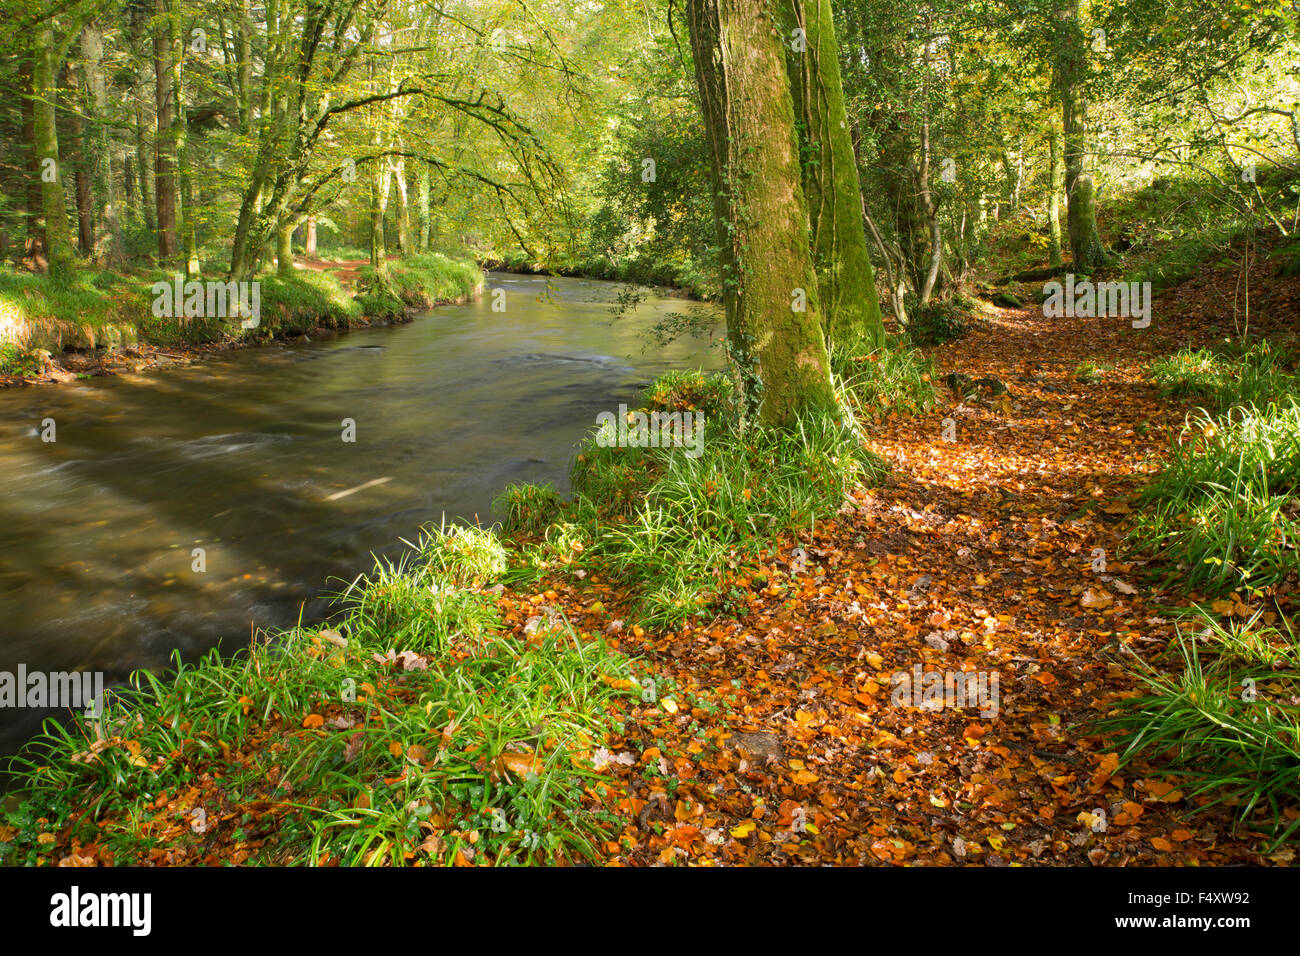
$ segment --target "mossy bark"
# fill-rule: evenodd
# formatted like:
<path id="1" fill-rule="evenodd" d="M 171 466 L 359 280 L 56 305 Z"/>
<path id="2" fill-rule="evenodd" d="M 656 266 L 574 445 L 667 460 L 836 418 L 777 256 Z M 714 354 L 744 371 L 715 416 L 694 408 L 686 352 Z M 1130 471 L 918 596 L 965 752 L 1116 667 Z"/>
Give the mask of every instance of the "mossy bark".
<path id="1" fill-rule="evenodd" d="M 1053 267 L 1062 265 L 1062 235 L 1060 217 L 1060 196 L 1064 181 L 1064 169 L 1062 158 L 1061 130 L 1053 120 L 1049 134 L 1049 172 L 1047 206 L 1050 262 Z"/>
<path id="2" fill-rule="evenodd" d="M 1105 264 L 1108 257 L 1096 226 L 1096 187 L 1087 133 L 1086 60 L 1089 48 L 1081 23 L 1078 0 L 1061 0 L 1056 8 L 1055 55 L 1053 81 L 1061 103 L 1065 173 L 1064 182 L 1067 199 L 1067 231 L 1075 272 L 1088 274 Z"/>
<path id="3" fill-rule="evenodd" d="M 779 29 L 762 0 L 688 0 L 687 15 L 710 155 L 715 217 L 720 243 L 728 337 L 741 394 L 748 410 L 770 425 L 787 425 L 803 407 L 834 403 L 818 304 L 817 277 L 810 254 L 808 222 L 794 126 L 794 115 Z"/>
<path id="4" fill-rule="evenodd" d="M 175 266 L 179 260 L 178 227 L 180 223 L 179 184 L 177 161 L 179 127 L 177 123 L 173 68 L 172 64 L 175 53 L 168 23 L 170 18 L 165 0 L 155 0 L 154 7 L 153 41 L 155 84 L 156 134 L 154 157 L 158 256 L 160 265 Z"/>
<path id="5" fill-rule="evenodd" d="M 279 225 L 276 231 L 276 251 L 277 273 L 282 276 L 291 276 L 294 272 L 292 245 L 292 238 L 296 225 L 292 222 L 286 222 Z"/>
<path id="6" fill-rule="evenodd" d="M 786 0 L 782 5 L 786 59 L 802 156 L 802 182 L 808 209 L 811 246 L 826 334 L 832 341 L 876 347 L 884 343 L 884 331 L 862 215 L 861 190 L 845 105 L 832 12 L 829 0 Z"/>
<path id="7" fill-rule="evenodd" d="M 48 19 L 40 22 L 36 29 L 36 43 L 33 66 L 33 118 L 35 154 L 39 166 L 41 210 L 44 220 L 44 236 L 49 276 L 54 277 L 66 276 L 75 265 L 76 257 L 65 207 L 64 172 L 60 165 L 56 121 L 56 66 L 54 62 L 54 38 Z"/>

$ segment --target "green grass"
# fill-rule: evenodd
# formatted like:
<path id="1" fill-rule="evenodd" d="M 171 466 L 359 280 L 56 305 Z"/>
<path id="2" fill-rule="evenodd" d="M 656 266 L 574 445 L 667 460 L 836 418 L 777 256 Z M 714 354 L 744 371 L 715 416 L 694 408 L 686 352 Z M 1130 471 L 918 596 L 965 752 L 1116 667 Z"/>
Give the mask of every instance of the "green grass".
<path id="1" fill-rule="evenodd" d="M 832 349 L 831 360 L 832 373 L 837 380 L 842 401 L 862 419 L 873 419 L 894 411 L 917 414 L 927 411 L 935 402 L 932 364 L 927 357 L 901 340 L 890 337 L 884 348 L 862 354 L 836 349 Z"/>
<path id="2" fill-rule="evenodd" d="M 483 287 L 483 274 L 472 261 L 452 258 L 439 253 L 412 255 L 387 264 L 388 284 L 386 290 L 377 287 L 375 271 L 370 265 L 360 267 L 358 287 L 364 291 L 359 298 L 379 315 L 393 312 L 395 299 L 397 308 L 429 309 L 439 304 L 460 301 L 470 297 Z"/>
<path id="3" fill-rule="evenodd" d="M 1106 372 L 1110 370 L 1110 366 L 1085 360 L 1077 365 L 1074 372 L 1074 380 L 1080 384 L 1093 385 L 1100 384 Z"/>
<path id="4" fill-rule="evenodd" d="M 1268 342 L 1182 350 L 1152 363 L 1151 373 L 1165 398 L 1201 401 L 1171 446 L 1168 464 L 1146 491 L 1128 540 L 1135 552 L 1153 557 L 1171 584 L 1212 598 L 1244 593 L 1252 601 L 1293 585 L 1300 568 L 1300 408 L 1291 356 Z M 1106 723 L 1127 758 L 1143 754 L 1156 759 L 1160 772 L 1187 781 L 1192 796 L 1208 798 L 1204 806 L 1232 805 L 1242 822 L 1274 834 L 1276 844 L 1295 836 L 1298 822 L 1283 815 L 1300 800 L 1300 650 L 1286 616 L 1269 625 L 1258 612 L 1248 621 L 1225 625 L 1211 609 L 1196 605 L 1184 614 L 1191 625 L 1181 630 L 1172 667 L 1160 669 L 1141 661 L 1135 671 L 1147 692 L 1123 702 L 1119 714 Z"/>
<path id="5" fill-rule="evenodd" d="M 1267 341 L 1258 341 L 1246 345 L 1228 343 L 1216 348 L 1187 348 L 1154 361 L 1150 367 L 1150 373 L 1164 398 L 1193 400 L 1215 411 L 1222 411 L 1236 405 L 1261 404 L 1282 399 L 1291 394 L 1300 393 L 1300 384 L 1294 370 L 1295 359 L 1291 353 Z"/>
<path id="6" fill-rule="evenodd" d="M 191 345 L 228 339 L 266 339 L 283 335 L 298 335 L 320 328 L 342 329 L 353 326 L 364 317 L 400 321 L 409 308 L 424 309 L 473 296 L 482 288 L 483 275 L 472 261 L 431 252 L 390 263 L 391 285 L 388 290 L 364 290 L 355 297 L 346 292 L 332 273 L 302 269 L 286 277 L 269 268 L 258 275 L 261 319 L 257 327 L 244 330 L 237 319 L 153 316 L 151 286 L 158 281 L 171 281 L 172 275 L 161 269 L 132 275 L 82 267 L 62 281 L 0 267 L 0 324 L 9 340 L 28 349 L 44 348 L 56 353 L 66 348 L 115 347 L 140 342 L 165 346 Z"/>
<path id="7" fill-rule="evenodd" d="M 877 481 L 884 471 L 883 462 L 866 448 L 861 434 L 849 416 L 827 412 L 809 413 L 784 432 L 753 426 L 740 430 L 731 411 L 726 378 L 698 375 L 665 377 L 646 390 L 645 409 L 669 411 L 702 410 L 706 419 L 700 457 L 689 457 L 684 448 L 603 448 L 592 434 L 584 444 L 572 471 L 573 499 L 560 506 L 560 515 L 539 540 L 525 541 L 507 578 L 520 583 L 537 581 L 557 569 L 597 574 L 630 593 L 634 617 L 650 626 L 672 626 L 715 610 L 724 598 L 726 572 L 786 535 L 833 516 L 856 484 Z M 524 535 L 535 512 L 518 509 L 519 502 L 535 499 L 554 502 L 545 492 L 515 488 L 498 505 L 517 514 L 507 525 L 508 533 Z"/>
<path id="8" fill-rule="evenodd" d="M 98 345 L 119 345 L 132 340 L 140 317 L 149 316 L 149 284 L 154 280 L 91 269 L 80 269 L 65 280 L 52 280 L 47 276 L 15 271 L 0 265 L 0 325 L 7 340 L 17 341 L 30 348 L 45 348 L 55 353 L 66 346 L 91 347 Z"/>
<path id="9" fill-rule="evenodd" d="M 361 318 L 364 311 L 361 304 L 348 295 L 332 273 L 298 270 L 290 277 L 269 273 L 260 277 L 261 321 L 257 330 L 249 330 L 261 336 L 272 336 L 278 334 L 303 334 L 318 327 L 345 328 Z"/>
<path id="10" fill-rule="evenodd" d="M 603 826 L 600 814 L 583 808 L 583 791 L 599 782 L 590 753 L 605 735 L 611 703 L 629 687 L 630 661 L 556 617 L 525 638 L 505 632 L 492 595 L 479 591 L 504 569 L 504 552 L 488 531 L 431 529 L 397 562 L 382 562 L 338 596 L 345 613 L 331 628 L 296 628 L 272 636 L 228 659 L 215 652 L 164 677 L 138 672 L 130 689 L 112 695 L 101 720 L 50 726 L 15 763 L 27 799 L 0 822 L 17 829 L 16 839 L 0 844 L 2 864 L 52 862 L 39 834 L 71 827 L 73 836 L 111 851 L 117 864 L 148 861 L 151 849 L 189 847 L 195 859 L 216 848 L 227 854 L 256 837 L 248 863 L 373 865 L 442 864 L 464 855 L 498 864 L 570 860 L 590 854 Z M 180 797 L 183 812 L 203 808 L 215 827 L 208 833 L 164 833 L 157 796 Z"/>
<path id="11" fill-rule="evenodd" d="M 1169 464 L 1142 496 L 1145 506 L 1129 536 L 1136 550 L 1158 556 L 1187 587 L 1221 595 L 1242 587 L 1257 589 L 1278 585 L 1300 567 L 1296 549 L 1298 536 L 1296 491 L 1300 484 L 1300 406 L 1293 397 L 1283 403 L 1233 408 L 1228 414 L 1216 417 L 1202 410 L 1194 413 L 1171 449 Z"/>
<path id="12" fill-rule="evenodd" d="M 1222 804 L 1233 808 L 1241 823 L 1273 835 L 1273 848 L 1295 835 L 1300 817 L 1288 819 L 1284 811 L 1300 805 L 1300 709 L 1295 702 L 1300 694 L 1300 647 L 1290 629 L 1263 625 L 1258 614 L 1246 622 L 1224 627 L 1210 611 L 1197 607 L 1188 612 L 1177 641 L 1169 649 L 1176 656 L 1171 669 L 1159 669 L 1139 660 L 1135 670 L 1147 692 L 1121 702 L 1119 713 L 1103 723 L 1101 730 L 1117 734 L 1115 742 L 1126 761 L 1141 756 L 1157 759 L 1160 775 L 1175 777 L 1188 796 L 1201 799 L 1200 811 Z"/>
<path id="13" fill-rule="evenodd" d="M 1192 587 L 1219 595 L 1241 587 L 1256 589 L 1277 586 L 1300 568 L 1296 550 L 1300 513 L 1296 497 L 1300 484 L 1300 392 L 1289 354 L 1266 341 L 1253 344 L 1182 350 L 1152 363 L 1151 374 L 1164 397 L 1202 401 L 1171 448 L 1169 463 L 1144 494 L 1145 511 L 1139 516 L 1129 538 L 1138 549 L 1158 556 Z"/>

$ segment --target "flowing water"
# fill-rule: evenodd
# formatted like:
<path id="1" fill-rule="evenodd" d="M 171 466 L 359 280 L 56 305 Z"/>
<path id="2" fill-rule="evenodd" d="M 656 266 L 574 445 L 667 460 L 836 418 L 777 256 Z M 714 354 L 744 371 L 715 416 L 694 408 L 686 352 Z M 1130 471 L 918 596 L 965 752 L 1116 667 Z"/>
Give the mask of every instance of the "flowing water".
<path id="1" fill-rule="evenodd" d="M 371 554 L 396 553 L 423 523 L 445 518 L 492 521 L 491 502 L 509 481 L 551 481 L 564 491 L 577 441 L 594 426 L 596 414 L 635 399 L 639 387 L 669 368 L 717 367 L 706 338 L 685 338 L 666 348 L 649 345 L 644 331 L 658 318 L 708 308 L 679 300 L 651 299 L 611 325 L 614 283 L 491 274 L 488 294 L 474 304 L 440 308 L 408 325 L 360 331 L 315 342 L 229 352 L 193 367 L 0 393 L 0 671 L 103 671 L 110 685 L 138 667 L 164 668 L 176 649 L 189 661 L 215 645 L 231 650 L 248 641 L 253 627 L 282 626 L 328 613 L 326 593 L 373 565 Z M 36 730 L 44 713 L 0 708 L 0 750 L 9 751 Z M 493 311 L 493 289 L 504 289 L 505 311 Z M 55 442 L 42 441 L 45 419 L 54 419 Z M 355 441 L 345 441 L 344 419 L 355 422 Z M 195 571 L 198 548 L 206 570 Z"/>

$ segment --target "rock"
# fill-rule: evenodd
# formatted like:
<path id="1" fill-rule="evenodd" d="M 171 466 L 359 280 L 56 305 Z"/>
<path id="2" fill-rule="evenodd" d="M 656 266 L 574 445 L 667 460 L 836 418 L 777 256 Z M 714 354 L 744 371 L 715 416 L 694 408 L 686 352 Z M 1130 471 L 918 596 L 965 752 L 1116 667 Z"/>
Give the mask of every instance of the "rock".
<path id="1" fill-rule="evenodd" d="M 975 381 L 975 384 L 981 388 L 989 391 L 991 395 L 996 396 L 1006 394 L 1008 390 L 1004 383 L 994 377 L 984 377 Z"/>
<path id="2" fill-rule="evenodd" d="M 931 647 L 945 653 L 952 645 L 960 641 L 960 634 L 956 629 L 934 630 L 924 638 L 926 644 Z"/>
<path id="3" fill-rule="evenodd" d="M 945 378 L 945 383 L 949 389 L 958 394 L 964 394 L 970 390 L 974 381 L 968 376 L 958 372 L 951 372 Z"/>
<path id="4" fill-rule="evenodd" d="M 737 732 L 731 736 L 728 742 L 743 758 L 752 763 L 762 763 L 768 760 L 783 760 L 784 754 L 778 735 L 768 732 Z"/>
<path id="5" fill-rule="evenodd" d="M 924 640 L 927 645 L 941 652 L 948 652 L 950 645 L 949 639 L 945 636 L 947 632 L 934 631 L 927 635 Z"/>

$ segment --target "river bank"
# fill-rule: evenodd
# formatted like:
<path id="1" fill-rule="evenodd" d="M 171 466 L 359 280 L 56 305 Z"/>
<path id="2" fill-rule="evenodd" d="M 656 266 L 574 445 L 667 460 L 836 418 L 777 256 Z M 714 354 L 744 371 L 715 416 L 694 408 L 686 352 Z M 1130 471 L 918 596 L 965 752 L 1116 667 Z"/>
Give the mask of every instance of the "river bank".
<path id="1" fill-rule="evenodd" d="M 720 296 L 716 278 L 706 275 L 692 267 L 659 262 L 618 263 L 606 257 L 596 257 L 580 260 L 569 265 L 542 264 L 534 261 L 520 253 L 480 260 L 482 269 L 525 275 L 555 276 L 619 282 L 656 288 L 662 293 L 699 302 L 714 302 Z"/>
<path id="2" fill-rule="evenodd" d="M 0 345 L 0 387 L 65 383 L 83 379 L 190 365 L 216 354 L 281 341 L 304 341 L 354 330 L 409 322 L 416 315 L 439 306 L 462 304 L 481 295 L 487 278 L 472 260 L 430 253 L 405 258 L 389 257 L 389 294 L 364 291 L 373 271 L 365 260 L 297 260 L 294 276 L 268 275 L 258 278 L 259 315 L 255 325 L 220 318 L 164 318 L 154 315 L 148 291 L 166 283 L 157 276 L 127 276 L 103 272 L 90 273 L 77 284 L 52 288 L 44 276 L 0 271 L 0 326 L 5 330 Z"/>

